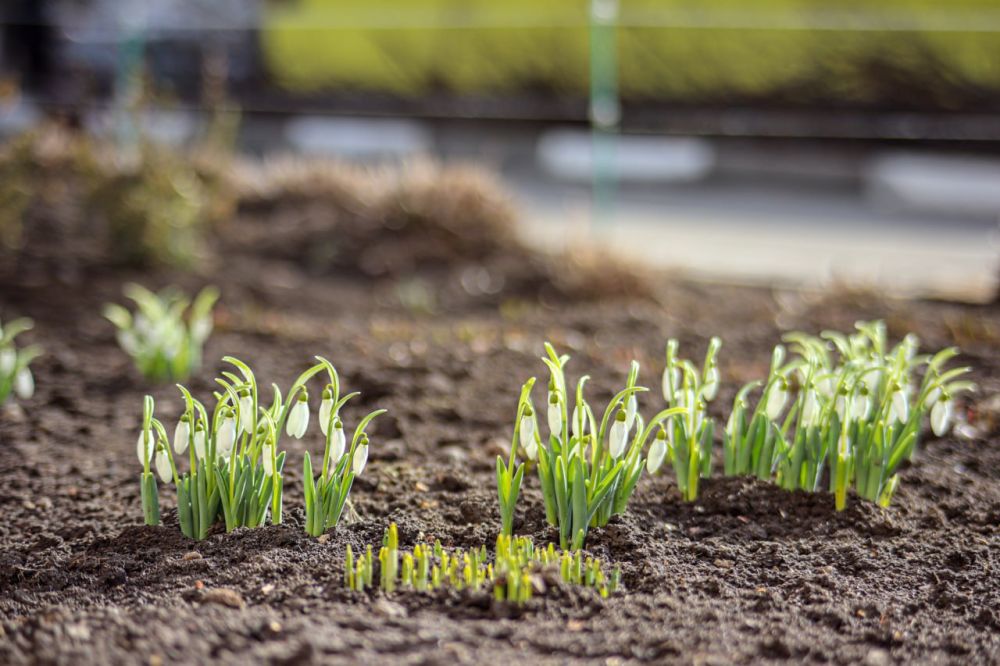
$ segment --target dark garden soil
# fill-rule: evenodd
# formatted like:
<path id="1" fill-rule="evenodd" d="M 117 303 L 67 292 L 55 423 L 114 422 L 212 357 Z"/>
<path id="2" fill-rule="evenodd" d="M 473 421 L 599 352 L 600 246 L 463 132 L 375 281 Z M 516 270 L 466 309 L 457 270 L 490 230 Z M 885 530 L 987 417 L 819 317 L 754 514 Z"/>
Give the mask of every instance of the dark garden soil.
<path id="1" fill-rule="evenodd" d="M 0 433 L 0 663 L 474 663 L 655 662 L 710 663 L 793 661 L 882 664 L 901 662 L 985 664 L 1000 661 L 1000 308 L 887 301 L 871 295 L 816 295 L 682 284 L 665 276 L 629 279 L 616 270 L 537 256 L 487 224 L 477 231 L 386 210 L 375 226 L 330 200 L 293 198 L 248 203 L 217 236 L 212 257 L 199 272 L 133 272 L 90 265 L 59 271 L 30 257 L 0 267 L 0 314 L 33 316 L 37 327 L 23 338 L 43 345 L 47 355 L 35 362 L 37 393 L 31 401 L 2 409 Z M 493 602 L 487 593 L 354 593 L 343 588 L 341 569 L 345 548 L 377 544 L 390 520 L 398 523 L 403 545 L 438 537 L 447 547 L 492 544 L 498 528 L 493 461 L 508 446 L 517 391 L 527 376 L 542 376 L 543 339 L 572 354 L 570 375 L 592 374 L 592 398 L 606 400 L 634 357 L 641 362 L 646 385 L 657 387 L 666 337 L 677 336 L 686 355 L 700 357 L 711 334 L 724 337 L 721 364 L 724 387 L 713 407 L 719 417 L 741 383 L 766 373 L 770 349 L 784 330 L 849 329 L 857 319 L 885 317 L 894 340 L 913 329 L 928 349 L 959 343 L 981 389 L 962 411 L 968 422 L 943 440 L 928 435 L 888 511 L 854 499 L 839 515 L 829 494 L 788 493 L 753 479 L 711 478 L 696 504 L 682 503 L 671 476 L 643 479 L 627 513 L 587 537 L 590 553 L 623 566 L 624 590 L 607 599 L 553 582 L 523 608 Z M 357 516 L 316 540 L 303 531 L 301 453 L 322 450 L 315 422 L 305 440 L 289 440 L 284 524 L 226 534 L 220 528 L 203 542 L 188 541 L 177 529 L 172 490 L 163 490 L 164 525 L 143 527 L 134 445 L 146 386 L 117 347 L 100 305 L 121 299 L 121 284 L 132 279 L 150 286 L 217 284 L 224 292 L 203 368 L 188 385 L 206 397 L 222 354 L 234 354 L 251 363 L 260 379 L 285 386 L 319 353 L 336 363 L 348 390 L 362 391 L 346 422 L 377 406 L 390 409 L 374 426 L 370 465 L 351 493 Z M 531 474 L 516 518 L 516 532 L 549 541 L 536 480 Z M 176 388 L 154 388 L 158 416 L 171 423 L 182 406 Z M 439 215 L 461 220 L 468 202 Z M 660 408 L 656 397 L 645 400 L 645 412 Z"/>

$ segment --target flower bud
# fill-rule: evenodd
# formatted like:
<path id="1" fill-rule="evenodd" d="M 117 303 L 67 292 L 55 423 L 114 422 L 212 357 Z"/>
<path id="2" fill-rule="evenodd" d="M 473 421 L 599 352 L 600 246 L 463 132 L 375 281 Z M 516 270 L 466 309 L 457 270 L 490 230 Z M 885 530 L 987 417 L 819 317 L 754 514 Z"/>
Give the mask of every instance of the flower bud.
<path id="1" fill-rule="evenodd" d="M 139 433 L 136 445 L 136 451 L 139 462 L 145 466 L 146 462 L 152 460 L 153 454 L 155 450 L 155 439 L 151 430 L 144 430 Z"/>
<path id="2" fill-rule="evenodd" d="M 156 446 L 155 465 L 156 471 L 162 481 L 166 483 L 170 481 L 172 477 L 172 470 L 168 453 L 165 442 L 161 442 Z"/>
<path id="3" fill-rule="evenodd" d="M 647 472 L 654 475 L 660 467 L 666 456 L 667 451 L 666 438 L 666 432 L 661 428 L 658 433 L 652 445 L 651 445 L 646 464 Z"/>
<path id="4" fill-rule="evenodd" d="M 368 439 L 366 435 L 362 435 L 354 454 L 354 457 L 352 463 L 352 468 L 356 476 L 360 475 L 363 471 L 366 465 L 368 457 Z"/>
<path id="5" fill-rule="evenodd" d="M 706 371 L 705 382 L 702 388 L 702 396 L 706 402 L 710 402 L 717 396 L 720 381 L 719 372 L 716 366 L 713 365 Z"/>
<path id="6" fill-rule="evenodd" d="M 251 432 L 253 427 L 254 415 L 253 398 L 249 389 L 245 388 L 239 392 L 240 427 L 243 432 Z"/>
<path id="7" fill-rule="evenodd" d="M 773 385 L 768 393 L 766 409 L 766 415 L 772 421 L 776 421 L 780 416 L 788 400 L 788 387 L 785 378 L 779 378 Z"/>
<path id="8" fill-rule="evenodd" d="M 286 426 L 286 433 L 290 436 L 299 439 L 304 435 L 307 429 L 309 421 L 309 415 L 308 398 L 307 394 L 303 391 L 299 395 L 294 406 L 291 409 Z"/>
<path id="9" fill-rule="evenodd" d="M 216 455 L 218 459 L 228 459 L 233 449 L 236 437 L 236 420 L 234 412 L 231 408 L 227 412 L 223 419 L 219 430 L 216 434 Z"/>
<path id="10" fill-rule="evenodd" d="M 194 446 L 195 454 L 198 460 L 204 460 L 206 456 L 206 438 L 205 427 L 203 421 L 198 420 L 195 426 L 194 441 Z"/>
<path id="11" fill-rule="evenodd" d="M 34 380 L 29 368 L 25 366 L 18 371 L 14 379 L 14 391 L 18 398 L 25 400 L 29 399 L 34 394 Z"/>
<path id="12" fill-rule="evenodd" d="M 327 386 L 324 390 L 322 394 L 321 404 L 319 409 L 318 416 L 321 432 L 326 437 L 333 407 L 333 394 L 331 386 Z"/>
<path id="13" fill-rule="evenodd" d="M 936 436 L 940 437 L 946 434 L 950 427 L 954 408 L 953 402 L 951 398 L 946 398 L 935 403 L 931 410 L 930 421 L 932 430 Z"/>
<path id="14" fill-rule="evenodd" d="M 547 418 L 549 430 L 552 436 L 558 438 L 562 431 L 562 410 L 559 398 L 558 393 L 554 392 L 550 392 L 547 413 Z"/>
<path id="15" fill-rule="evenodd" d="M 183 454 L 189 444 L 191 429 L 190 430 L 191 415 L 188 413 L 184 413 L 176 425 L 173 437 L 173 443 L 174 451 L 178 454 Z"/>
<path id="16" fill-rule="evenodd" d="M 619 458 L 623 453 L 625 448 L 627 436 L 626 422 L 627 418 L 626 410 L 620 407 L 609 433 L 609 452 L 613 459 Z"/>

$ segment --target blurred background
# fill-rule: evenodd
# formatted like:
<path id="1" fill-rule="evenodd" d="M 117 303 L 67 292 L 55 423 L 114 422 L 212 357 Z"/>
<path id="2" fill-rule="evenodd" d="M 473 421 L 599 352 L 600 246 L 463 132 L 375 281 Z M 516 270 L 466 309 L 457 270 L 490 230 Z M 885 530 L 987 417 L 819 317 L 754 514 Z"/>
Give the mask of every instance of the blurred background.
<path id="1" fill-rule="evenodd" d="M 563 0 L 5 0 L 0 11 L 0 136 L 12 137 L 49 118 L 125 144 L 140 136 L 182 146 L 221 118 L 232 128 L 236 151 L 256 156 L 291 153 L 377 166 L 428 157 L 444 162 L 472 162 L 495 170 L 520 205 L 521 238 L 543 249 L 598 243 L 633 261 L 705 280 L 813 287 L 840 284 L 893 294 L 985 302 L 996 295 L 1000 209 L 1000 2 L 992 0 Z"/>

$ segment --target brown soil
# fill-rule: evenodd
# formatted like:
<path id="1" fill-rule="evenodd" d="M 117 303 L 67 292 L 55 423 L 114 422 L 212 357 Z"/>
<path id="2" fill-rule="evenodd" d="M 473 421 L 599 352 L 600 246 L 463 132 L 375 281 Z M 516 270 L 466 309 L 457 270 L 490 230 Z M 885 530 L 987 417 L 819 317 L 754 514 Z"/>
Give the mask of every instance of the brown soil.
<path id="1" fill-rule="evenodd" d="M 673 283 L 629 299 L 615 286 L 602 298 L 584 300 L 586 278 L 560 282 L 567 271 L 506 241 L 471 259 L 458 234 L 415 246 L 429 231 L 404 234 L 414 217 L 360 237 L 364 225 L 339 224 L 350 215 L 330 202 L 255 203 L 224 231 L 203 274 L 126 273 L 90 266 L 63 283 L 51 271 L 0 268 L 0 315 L 31 315 L 38 327 L 24 338 L 42 344 L 48 354 L 36 362 L 37 395 L 21 407 L 6 407 L 0 425 L 0 663 L 476 663 L 653 662 L 714 663 L 779 661 L 998 663 L 1000 656 L 1000 455 L 994 396 L 1000 391 L 1000 310 L 935 303 L 893 303 L 869 296 L 821 296 Z M 665 339 L 675 335 L 690 355 L 700 354 L 710 334 L 724 337 L 719 415 L 741 383 L 766 371 L 770 348 L 787 329 L 849 328 L 856 319 L 886 317 L 894 337 L 914 329 L 927 347 L 960 344 L 982 390 L 968 405 L 969 437 L 927 438 L 917 460 L 906 469 L 894 506 L 886 511 L 855 500 L 839 515 L 829 494 L 791 493 L 748 479 L 709 479 L 697 504 L 684 504 L 671 477 L 643 478 L 628 512 L 587 538 L 591 553 L 622 565 L 625 590 L 604 601 L 585 590 L 556 586 L 521 609 L 493 602 L 486 594 L 352 593 L 340 583 L 344 549 L 377 543 L 390 520 L 398 523 L 403 545 L 428 537 L 463 548 L 494 540 L 498 524 L 492 461 L 506 448 L 519 384 L 544 370 L 538 359 L 546 338 L 573 355 L 570 371 L 594 376 L 593 397 L 607 399 L 633 356 L 642 363 L 646 384 L 657 387 Z M 130 279 L 194 289 L 208 281 L 223 288 L 217 331 L 206 348 L 207 360 L 233 353 L 252 364 L 260 378 L 286 384 L 318 353 L 335 361 L 349 390 L 363 391 L 347 420 L 377 406 L 391 410 L 375 427 L 370 466 L 351 494 L 358 517 L 316 540 L 302 530 L 301 452 L 321 449 L 317 434 L 289 442 L 285 524 L 227 534 L 220 530 L 199 544 L 180 535 L 166 490 L 164 526 L 142 527 L 134 443 L 146 387 L 117 348 L 99 306 L 120 297 L 121 282 Z M 515 531 L 548 541 L 536 478 L 531 476 L 519 507 Z M 175 388 L 155 388 L 158 415 L 173 417 L 181 406 Z M 190 384 L 204 395 L 217 368 L 209 363 Z M 433 298 L 413 302 L 410 286 L 416 280 Z M 486 265 L 487 277 L 467 273 Z"/>

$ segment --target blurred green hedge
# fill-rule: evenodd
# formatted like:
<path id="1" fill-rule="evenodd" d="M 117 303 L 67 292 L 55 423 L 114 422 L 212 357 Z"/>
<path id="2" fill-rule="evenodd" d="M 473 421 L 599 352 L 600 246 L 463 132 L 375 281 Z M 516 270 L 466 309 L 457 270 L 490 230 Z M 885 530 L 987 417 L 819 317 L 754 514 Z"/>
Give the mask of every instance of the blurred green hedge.
<path id="1" fill-rule="evenodd" d="M 905 98 L 947 108 L 986 96 L 995 99 L 1000 88 L 1000 32 L 1000 4 L 995 0 L 774 0 L 621 0 L 619 40 L 622 97 L 700 102 L 737 98 L 779 98 L 806 102 L 827 99 L 863 104 Z M 260 39 L 269 72 L 285 88 L 306 93 L 330 87 L 382 91 L 414 96 L 435 88 L 461 93 L 539 90 L 575 94 L 586 93 L 588 74 L 588 0 L 287 0 L 270 5 Z"/>

